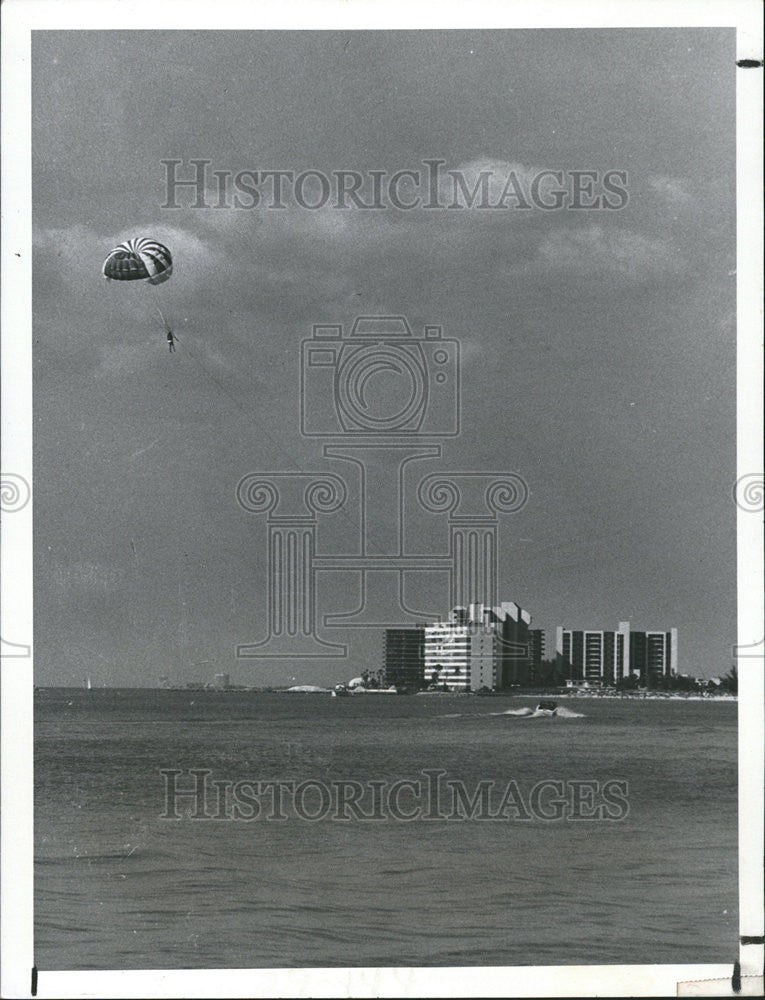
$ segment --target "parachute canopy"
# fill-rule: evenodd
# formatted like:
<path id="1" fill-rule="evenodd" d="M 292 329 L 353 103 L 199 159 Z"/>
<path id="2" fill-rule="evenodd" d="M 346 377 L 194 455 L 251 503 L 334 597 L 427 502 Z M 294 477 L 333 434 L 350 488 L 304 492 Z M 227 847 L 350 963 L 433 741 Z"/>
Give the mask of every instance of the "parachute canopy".
<path id="1" fill-rule="evenodd" d="M 112 250 L 103 264 L 102 273 L 107 280 L 145 280 L 154 285 L 164 282 L 171 276 L 173 267 L 172 256 L 168 248 L 154 240 L 142 237 L 126 241 Z"/>

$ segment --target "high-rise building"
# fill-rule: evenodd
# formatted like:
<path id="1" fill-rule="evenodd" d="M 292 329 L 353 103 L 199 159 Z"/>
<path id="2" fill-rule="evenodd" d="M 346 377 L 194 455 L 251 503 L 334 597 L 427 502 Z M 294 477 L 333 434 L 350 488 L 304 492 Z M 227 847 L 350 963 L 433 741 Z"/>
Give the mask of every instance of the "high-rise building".
<path id="1" fill-rule="evenodd" d="M 533 684 L 538 680 L 545 651 L 545 631 L 542 629 L 528 629 L 529 647 L 529 679 Z"/>
<path id="2" fill-rule="evenodd" d="M 389 628 L 384 631 L 384 658 L 385 680 L 387 684 L 411 690 L 421 690 L 424 686 L 424 658 L 425 628 Z"/>
<path id="3" fill-rule="evenodd" d="M 616 630 L 581 629 L 577 630 L 559 626 L 556 631 L 556 652 L 569 679 L 573 681 L 585 681 L 592 685 L 613 685 L 634 676 L 642 686 L 654 685 L 661 679 L 677 672 L 677 629 L 640 631 L 632 630 L 629 621 L 622 621 Z"/>
<path id="4" fill-rule="evenodd" d="M 528 684 L 531 678 L 532 656 L 532 640 L 530 626 L 532 619 L 531 615 L 514 602 L 504 602 L 494 612 L 502 611 L 505 617 L 500 620 L 501 638 L 502 675 L 498 687 L 506 688 Z"/>
<path id="5" fill-rule="evenodd" d="M 649 687 L 661 678 L 677 673 L 677 629 L 637 631 L 631 631 L 629 622 L 624 622 L 619 624 L 629 636 L 629 672 L 639 676 L 641 684 Z"/>
<path id="6" fill-rule="evenodd" d="M 470 690 L 470 657 L 471 635 L 474 630 L 467 618 L 467 609 L 458 608 L 453 610 L 448 621 L 425 626 L 424 651 L 424 677 L 426 684 L 444 685 L 455 690 Z"/>
<path id="7" fill-rule="evenodd" d="M 488 607 L 480 603 L 453 609 L 447 621 L 425 626 L 425 679 L 428 684 L 442 684 L 453 690 L 501 689 L 528 682 L 531 660 L 529 632 L 530 614 L 513 602 L 503 602 L 500 606 Z"/>
<path id="8" fill-rule="evenodd" d="M 625 668 L 625 650 L 628 644 L 621 629 L 614 631 L 592 629 L 574 630 L 559 626 L 556 631 L 556 652 L 562 661 L 562 667 L 568 679 L 575 681 L 585 681 L 592 685 L 613 684 L 630 675 Z"/>

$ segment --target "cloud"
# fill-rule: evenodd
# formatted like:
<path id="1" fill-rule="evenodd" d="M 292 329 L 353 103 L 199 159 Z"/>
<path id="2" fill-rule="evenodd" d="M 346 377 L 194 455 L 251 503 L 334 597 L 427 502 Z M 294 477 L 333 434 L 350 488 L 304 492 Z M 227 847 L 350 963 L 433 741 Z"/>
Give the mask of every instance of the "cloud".
<path id="1" fill-rule="evenodd" d="M 475 196 L 475 205 L 503 205 L 502 209 L 453 210 L 449 214 L 497 218 L 509 216 L 526 219 L 531 213 L 526 209 L 531 207 L 530 191 L 535 176 L 541 172 L 539 168 L 527 167 L 520 163 L 490 158 L 478 158 L 452 168 L 447 165 L 443 168 L 445 172 L 439 182 L 439 201 L 446 205 L 457 204 L 463 206 L 469 204 L 471 197 Z"/>
<path id="2" fill-rule="evenodd" d="M 156 220 L 106 234 L 82 224 L 36 231 L 36 302 L 46 313 L 39 335 L 64 352 L 88 350 L 82 360 L 100 378 L 140 372 L 154 356 L 153 344 L 164 335 L 155 307 L 158 302 L 185 347 L 199 355 L 198 365 L 231 378 L 252 366 L 252 341 L 257 336 L 265 365 L 283 362 L 279 337 L 354 311 L 401 311 L 397 302 L 422 302 L 423 310 L 451 295 L 491 290 L 502 302 L 508 275 L 603 280 L 604 288 L 674 279 L 689 270 L 686 255 L 677 251 L 680 234 L 642 215 L 627 227 L 620 212 L 588 224 L 570 211 L 517 210 L 511 197 L 507 210 L 369 211 L 327 207 L 313 212 L 290 203 L 286 209 L 169 209 Z M 100 272 L 103 258 L 116 243 L 145 231 L 171 247 L 176 265 L 171 281 L 155 290 L 144 283 L 105 283 Z M 518 191 L 528 192 L 539 168 L 513 161 L 481 156 L 456 166 L 470 191 L 484 175 L 489 204 L 498 203 L 511 176 Z M 692 199 L 683 179 L 653 174 L 650 188 L 664 199 Z M 441 177 L 441 203 L 450 204 L 454 192 L 453 179 Z"/>
<path id="3" fill-rule="evenodd" d="M 694 197 L 688 187 L 688 183 L 685 179 L 661 175 L 652 175 L 645 180 L 648 187 L 670 205 L 674 207 L 686 206 L 692 202 Z"/>
<path id="4" fill-rule="evenodd" d="M 95 378 L 99 378 L 118 375 L 135 374 L 142 371 L 146 365 L 147 351 L 152 346 L 149 337 L 144 337 L 140 343 L 134 342 L 119 342 L 109 341 L 107 345 L 101 344 L 99 350 L 99 362 L 93 373 Z M 156 341 L 156 336 L 151 339 Z"/>
<path id="5" fill-rule="evenodd" d="M 561 228 L 547 235 L 539 245 L 536 260 L 533 264 L 551 272 L 583 277 L 613 279 L 634 283 L 648 282 L 679 276 L 685 272 L 688 265 L 682 254 L 666 240 L 646 236 L 632 230 L 593 224 L 584 228 Z"/>
<path id="6" fill-rule="evenodd" d="M 201 321 L 219 297 L 237 264 L 237 255 L 218 239 L 194 232 L 192 228 L 159 222 L 106 233 L 78 223 L 65 227 L 35 229 L 33 236 L 35 252 L 35 326 L 38 349 L 48 347 L 57 354 L 77 355 L 79 363 L 97 377 L 133 374 L 143 370 L 158 340 L 165 350 L 164 330 L 159 311 L 188 345 L 195 340 L 194 352 L 217 371 L 228 369 L 221 355 L 203 336 L 208 324 Z M 158 288 L 146 282 L 106 282 L 100 270 L 107 253 L 118 244 L 141 233 L 149 234 L 172 249 L 175 267 L 170 281 Z M 193 331 L 193 319 L 200 319 L 201 330 Z"/>
<path id="7" fill-rule="evenodd" d="M 203 273 L 226 264 L 225 258 L 213 243 L 197 235 L 191 230 L 154 221 L 135 225 L 117 232 L 105 233 L 79 223 L 67 227 L 37 228 L 33 234 L 33 244 L 39 255 L 38 259 L 43 266 L 47 265 L 46 274 L 59 276 L 66 284 L 71 284 L 73 277 L 104 281 L 101 269 L 103 261 L 113 247 L 129 239 L 144 235 L 158 240 L 173 249 L 182 248 L 182 266 L 179 273 L 175 257 L 174 283 L 187 277 L 193 280 Z M 55 260 L 56 268 L 49 267 Z"/>
<path id="8" fill-rule="evenodd" d="M 79 592 L 114 592 L 120 587 L 125 577 L 125 568 L 115 568 L 100 562 L 88 561 L 75 561 L 64 564 L 55 564 L 46 574 L 56 587 L 69 591 L 75 590 Z"/>
<path id="9" fill-rule="evenodd" d="M 278 211 L 261 206 L 252 210 L 199 210 L 196 221 L 213 241 L 219 241 L 234 258 L 233 268 L 241 270 L 243 258 L 252 260 L 253 283 L 240 291 L 244 300 L 253 296 L 255 285 L 260 289 L 258 302 L 283 310 L 286 296 L 310 309 L 312 303 L 340 302 L 361 286 L 395 280 L 396 271 L 433 283 L 463 281 L 471 269 L 478 275 L 505 277 L 511 260 L 513 273 L 585 276 L 635 283 L 677 276 L 687 271 L 687 259 L 676 247 L 677 233 L 670 240 L 663 215 L 644 215 L 627 228 L 623 219 L 608 218 L 586 226 L 571 224 L 576 212 L 518 208 L 518 197 L 530 204 L 532 183 L 542 168 L 509 160 L 481 156 L 453 167 L 443 166 L 438 195 L 441 204 L 465 203 L 475 189 L 478 203 L 497 205 L 505 194 L 504 210 L 471 208 L 428 210 L 342 211 L 328 206 L 312 212 L 291 204 Z M 651 191 L 678 205 L 694 202 L 684 179 L 653 174 L 648 183 Z M 460 185 L 447 173 L 450 168 L 462 177 Z"/>
<path id="10" fill-rule="evenodd" d="M 64 259 L 79 259 L 83 254 L 83 249 L 91 246 L 95 235 L 91 228 L 78 223 L 67 227 L 50 227 L 44 228 L 34 227 L 33 232 L 33 247 L 50 252 L 55 256 Z"/>

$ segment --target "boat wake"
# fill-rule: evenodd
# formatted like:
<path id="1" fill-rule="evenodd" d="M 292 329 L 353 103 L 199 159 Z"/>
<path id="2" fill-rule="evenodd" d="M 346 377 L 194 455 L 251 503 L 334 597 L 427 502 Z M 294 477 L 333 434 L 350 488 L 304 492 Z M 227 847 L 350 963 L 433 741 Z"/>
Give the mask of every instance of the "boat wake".
<path id="1" fill-rule="evenodd" d="M 549 710 L 541 709 L 532 709 L 528 708 L 512 709 L 503 712 L 489 713 L 495 716 L 514 716 L 528 718 L 548 718 L 552 717 L 561 718 L 585 718 L 584 714 L 572 711 L 563 707 L 557 707 L 553 714 Z"/>
<path id="2" fill-rule="evenodd" d="M 511 709 L 501 712 L 479 713 L 451 713 L 439 717 L 444 718 L 485 717 L 503 717 L 512 716 L 522 718 L 582 718 L 587 717 L 582 713 L 575 712 L 563 707 L 558 707 L 555 711 L 554 715 L 548 710 L 533 709 L 528 707 L 517 709 Z"/>

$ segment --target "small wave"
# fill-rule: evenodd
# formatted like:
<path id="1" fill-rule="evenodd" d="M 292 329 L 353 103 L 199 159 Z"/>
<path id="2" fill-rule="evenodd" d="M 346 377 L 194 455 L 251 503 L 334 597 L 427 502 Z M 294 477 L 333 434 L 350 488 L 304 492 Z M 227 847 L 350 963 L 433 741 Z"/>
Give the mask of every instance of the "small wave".
<path id="1" fill-rule="evenodd" d="M 487 714 L 503 714 L 501 713 L 469 712 L 471 713 L 450 713 L 437 716 L 437 718 L 477 718 L 486 717 Z"/>

